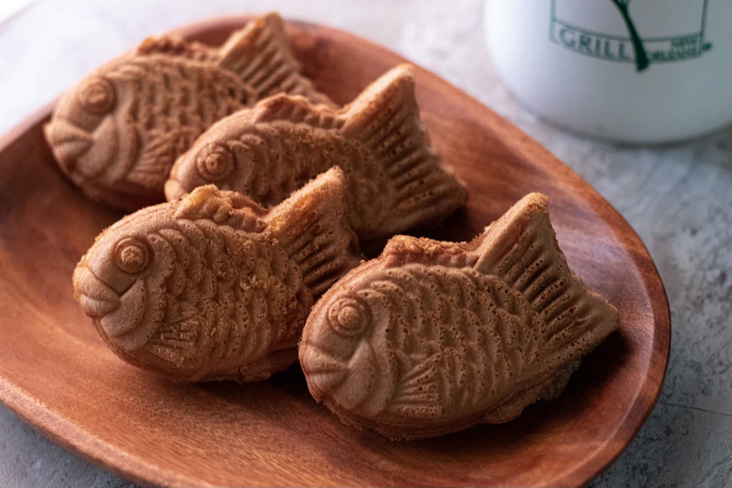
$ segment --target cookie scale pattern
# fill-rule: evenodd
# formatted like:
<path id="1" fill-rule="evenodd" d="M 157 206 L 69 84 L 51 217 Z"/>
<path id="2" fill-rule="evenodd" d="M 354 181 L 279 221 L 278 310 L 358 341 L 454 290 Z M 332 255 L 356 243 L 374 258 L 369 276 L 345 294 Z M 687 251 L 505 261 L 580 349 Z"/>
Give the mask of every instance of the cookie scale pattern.
<path id="1" fill-rule="evenodd" d="M 375 430 L 393 439 L 425 438 L 461 430 L 477 423 L 502 423 L 517 417 L 528 404 L 559 395 L 582 358 L 619 326 L 618 310 L 596 293 L 588 289 L 568 267 L 551 227 L 545 195 L 529 194 L 470 243 L 452 243 L 402 236 L 391 239 L 380 257 L 353 270 L 330 289 L 315 306 L 304 329 L 299 356 L 312 396 L 335 412 L 344 422 Z"/>
<path id="2" fill-rule="evenodd" d="M 361 240 L 368 241 L 437 222 L 465 203 L 467 191 L 442 163 L 421 121 L 415 94 L 414 69 L 408 65 L 400 65 L 385 74 L 369 86 L 349 105 L 339 110 L 325 105 L 316 105 L 299 96 L 279 95 L 260 101 L 255 107 L 238 112 L 219 121 L 197 140 L 195 145 L 177 160 L 165 188 L 167 199 L 174 199 L 200 185 L 214 184 L 223 189 L 241 192 L 267 206 L 276 204 L 313 176 L 335 165 L 341 166 L 346 176 L 349 221 Z"/>
<path id="3" fill-rule="evenodd" d="M 160 204 L 132 213 L 103 232 L 78 264 L 73 277 L 75 295 L 110 348 L 127 362 L 175 379 L 187 381 L 222 380 L 254 381 L 264 379 L 297 360 L 297 344 L 309 310 L 319 294 L 360 261 L 356 237 L 345 219 L 343 174 L 337 167 L 315 179 L 270 212 L 241 194 L 217 190 L 214 186 L 201 187 L 179 201 Z"/>
<path id="4" fill-rule="evenodd" d="M 90 198 L 124 210 L 133 210 L 164 201 L 163 187 L 175 159 L 191 146 L 199 135 L 219 119 L 253 104 L 262 98 L 281 92 L 304 96 L 316 103 L 333 103 L 300 73 L 300 66 L 292 55 L 280 16 L 272 13 L 256 20 L 232 34 L 222 47 L 214 48 L 168 35 L 148 38 L 134 51 L 109 62 L 94 71 L 60 98 L 49 123 L 45 127 L 45 136 L 63 172 Z"/>

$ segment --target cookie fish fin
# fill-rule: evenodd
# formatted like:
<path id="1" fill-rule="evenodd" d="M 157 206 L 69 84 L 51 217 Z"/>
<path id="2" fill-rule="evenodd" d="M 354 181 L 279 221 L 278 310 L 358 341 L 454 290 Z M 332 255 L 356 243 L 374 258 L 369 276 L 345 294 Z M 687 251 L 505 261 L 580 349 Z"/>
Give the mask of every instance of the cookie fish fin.
<path id="1" fill-rule="evenodd" d="M 150 350 L 159 356 L 172 362 L 179 361 L 189 355 L 193 356 L 196 352 L 194 347 L 198 340 L 200 332 L 203 327 L 201 318 L 197 315 L 195 316 L 171 322 L 161 324 L 144 346 L 146 349 Z"/>
<path id="2" fill-rule="evenodd" d="M 507 422 L 512 420 L 519 416 L 528 405 L 542 399 L 547 400 L 552 400 L 558 397 L 564 390 L 568 382 L 575 370 L 579 367 L 581 360 L 577 359 L 562 366 L 549 377 L 545 381 L 534 384 L 525 389 L 516 392 L 485 414 L 483 421 L 490 424 L 498 424 Z"/>
<path id="3" fill-rule="evenodd" d="M 249 23 L 243 28 L 233 33 L 219 50 L 219 66 L 236 73 L 242 81 L 253 88 L 259 99 L 282 92 L 295 95 L 301 95 L 316 103 L 334 104 L 328 97 L 315 89 L 311 81 L 301 74 L 300 65 L 293 55 L 284 28 L 282 20 L 277 13 L 269 13 Z"/>
<path id="4" fill-rule="evenodd" d="M 443 414 L 443 408 L 438 389 L 436 374 L 436 357 L 416 356 L 409 356 L 409 362 L 404 369 L 405 373 L 402 378 L 387 409 L 391 413 L 406 416 L 410 418 L 436 418 Z"/>
<path id="5" fill-rule="evenodd" d="M 225 225 L 248 232 L 260 232 L 267 226 L 262 218 L 268 211 L 249 197 L 236 192 L 220 190 L 214 185 L 206 185 L 195 189 L 183 197 L 178 204 L 174 215 L 176 219 L 197 220 L 202 219 L 211 220 L 220 225 Z"/>
<path id="6" fill-rule="evenodd" d="M 300 267 L 305 283 L 312 291 L 314 295 L 319 295 L 349 270 L 360 263 L 360 254 L 357 239 L 347 220 L 345 208 L 345 180 L 342 170 L 338 167 L 333 167 L 310 182 L 272 210 L 265 218 L 267 225 L 265 232 L 277 240 Z"/>
<path id="7" fill-rule="evenodd" d="M 464 246 L 458 243 L 448 242 L 402 235 L 397 235 L 388 241 L 381 256 L 389 266 L 397 267 L 409 263 L 421 263 L 429 265 L 439 265 L 453 268 L 472 267 L 475 263 L 476 257 L 465 250 Z"/>
<path id="8" fill-rule="evenodd" d="M 180 36 L 167 34 L 162 35 L 148 37 L 137 47 L 136 52 L 139 55 L 163 54 L 202 61 L 213 61 L 217 60 L 216 50 L 195 41 L 187 41 Z"/>
<path id="9" fill-rule="evenodd" d="M 393 213 L 399 216 L 401 229 L 425 223 L 439 216 L 447 215 L 467 201 L 467 192 L 450 171 L 442 165 L 440 156 L 430 144 L 429 137 L 421 120 L 415 94 L 415 77 L 413 65 L 402 64 L 384 74 L 369 86 L 344 110 L 345 123 L 341 132 L 361 141 L 372 151 L 374 163 L 380 165 L 394 194 L 393 201 Z"/>
<path id="10" fill-rule="evenodd" d="M 325 106 L 313 106 L 306 98 L 299 96 L 292 96 L 284 94 L 278 94 L 261 101 L 253 109 L 253 123 L 271 122 L 279 120 L 284 120 L 294 123 L 304 123 L 316 128 L 327 129 L 340 127 L 344 121 L 336 112 Z"/>
<path id="11" fill-rule="evenodd" d="M 178 154 L 176 148 L 180 145 L 186 143 L 180 139 L 184 138 L 179 132 L 167 132 L 156 130 L 150 131 L 151 141 L 145 145 L 141 153 L 126 177 L 127 180 L 148 187 L 158 187 L 162 188 L 168 177 L 171 168 Z"/>
<path id="12" fill-rule="evenodd" d="M 563 253 L 560 249 L 549 217 L 547 196 L 537 193 L 533 193 L 524 197 L 499 219 L 493 223 L 474 241 L 477 245 L 474 252 L 478 256 L 475 269 L 485 274 L 496 275 L 510 286 L 523 294 L 543 321 L 541 355 L 548 361 L 554 359 L 559 362 L 576 359 L 590 351 L 619 326 L 618 310 L 598 294 L 590 290 L 570 269 Z"/>

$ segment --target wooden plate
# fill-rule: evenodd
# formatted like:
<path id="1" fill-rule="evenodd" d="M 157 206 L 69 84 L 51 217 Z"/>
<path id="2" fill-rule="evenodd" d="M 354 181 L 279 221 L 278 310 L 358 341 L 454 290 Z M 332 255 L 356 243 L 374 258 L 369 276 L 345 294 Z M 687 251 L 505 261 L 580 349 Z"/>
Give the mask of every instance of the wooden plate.
<path id="1" fill-rule="evenodd" d="M 657 399 L 667 363 L 670 334 L 668 303 L 659 275 L 645 247 L 630 226 L 592 187 L 528 136 L 484 106 L 426 70 L 417 69 L 418 97 L 433 143 L 469 187 L 470 203 L 431 235 L 452 240 L 468 240 L 528 191 L 540 191 L 550 195 L 550 208 L 560 243 L 574 271 L 621 310 L 621 329 L 587 357 L 559 399 L 530 406 L 518 420 L 503 425 L 483 426 L 429 441 L 393 443 L 376 434 L 352 430 L 311 399 L 298 366 L 259 384 L 173 385 L 127 365 L 106 348 L 72 296 L 72 268 L 100 230 L 121 216 L 86 200 L 59 172 L 40 131 L 52 108 L 48 106 L 0 141 L 0 399 L 36 428 L 70 450 L 133 481 L 163 485 L 381 485 L 385 486 L 432 485 L 579 486 L 594 477 L 620 454 L 640 428 Z M 292 22 L 289 27 L 296 53 L 317 85 L 339 102 L 348 102 L 369 82 L 404 59 L 356 36 L 325 27 Z M 245 23 L 245 17 L 199 23 L 183 30 L 184 35 L 212 44 L 220 43 L 232 29 Z"/>

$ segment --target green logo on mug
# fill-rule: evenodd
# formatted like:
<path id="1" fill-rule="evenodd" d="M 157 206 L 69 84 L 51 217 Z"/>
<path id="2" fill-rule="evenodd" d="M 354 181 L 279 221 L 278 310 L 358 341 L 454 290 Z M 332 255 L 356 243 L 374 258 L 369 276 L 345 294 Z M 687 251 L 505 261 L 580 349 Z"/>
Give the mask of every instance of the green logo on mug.
<path id="1" fill-rule="evenodd" d="M 597 0 L 593 1 L 593 7 L 608 10 L 593 18 L 593 25 L 581 16 L 587 0 L 552 0 L 551 11 L 550 38 L 552 42 L 577 53 L 609 61 L 634 63 L 638 72 L 645 70 L 651 63 L 681 61 L 697 58 L 711 48 L 711 44 L 704 41 L 704 31 L 707 0 L 690 0 L 683 3 L 683 21 L 673 23 L 659 22 L 657 18 L 667 6 L 663 0 L 648 0 L 635 2 L 631 12 L 630 0 L 606 0 L 604 4 Z"/>

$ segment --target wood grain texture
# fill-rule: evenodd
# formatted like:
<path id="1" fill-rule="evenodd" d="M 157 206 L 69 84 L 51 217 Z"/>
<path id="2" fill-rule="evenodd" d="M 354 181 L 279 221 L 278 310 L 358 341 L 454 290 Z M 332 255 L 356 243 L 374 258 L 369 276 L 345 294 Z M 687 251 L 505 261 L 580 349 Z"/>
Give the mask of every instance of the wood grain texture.
<path id="1" fill-rule="evenodd" d="M 470 203 L 428 236 L 458 241 L 470 238 L 530 190 L 547 193 L 558 238 L 572 268 L 621 311 L 621 329 L 587 358 L 558 400 L 532 405 L 517 421 L 497 426 L 486 426 L 428 441 L 393 443 L 376 434 L 353 431 L 312 400 L 297 366 L 261 384 L 174 385 L 125 364 L 107 349 L 72 297 L 71 276 L 74 266 L 100 230 L 121 216 L 91 203 L 63 178 L 42 138 L 41 125 L 50 114 L 50 106 L 0 140 L 0 400 L 47 435 L 69 449 L 134 481 L 164 485 L 422 485 L 579 486 L 594 476 L 616 458 L 638 430 L 656 401 L 668 358 L 670 331 L 668 306 L 661 281 L 645 247 L 630 226 L 586 182 L 515 127 L 468 96 L 428 72 L 417 69 L 418 99 L 433 143 L 469 188 Z M 294 48 L 307 76 L 338 103 L 347 102 L 372 80 L 404 59 L 364 40 L 336 30 L 304 24 L 290 24 Z M 199 24 L 183 31 L 188 36 L 214 45 L 247 19 L 242 17 Z"/>

